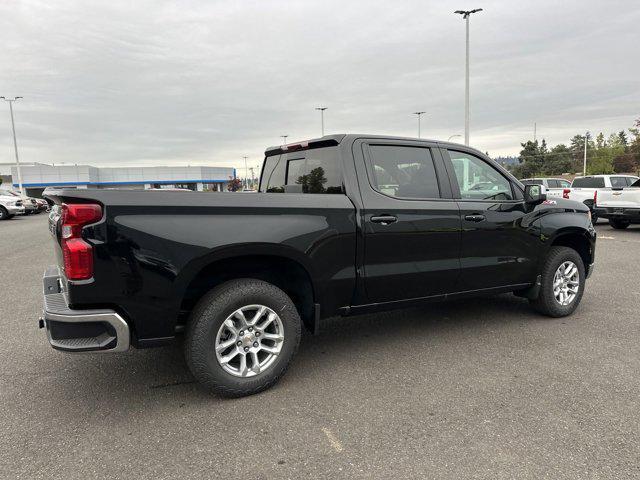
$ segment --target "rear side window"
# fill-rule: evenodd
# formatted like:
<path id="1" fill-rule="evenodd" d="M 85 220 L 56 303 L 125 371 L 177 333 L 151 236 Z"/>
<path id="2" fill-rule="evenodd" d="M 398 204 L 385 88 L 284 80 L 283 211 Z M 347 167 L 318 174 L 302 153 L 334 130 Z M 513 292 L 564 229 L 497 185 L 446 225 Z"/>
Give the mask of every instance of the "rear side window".
<path id="1" fill-rule="evenodd" d="M 571 185 L 571 183 L 565 180 L 558 180 L 559 186 L 561 188 L 569 188 Z"/>
<path id="2" fill-rule="evenodd" d="M 544 185 L 544 182 L 540 179 L 526 179 L 521 181 L 521 183 L 525 185 Z"/>
<path id="3" fill-rule="evenodd" d="M 583 188 L 605 188 L 604 177 L 580 177 L 573 180 L 572 187 Z"/>
<path id="4" fill-rule="evenodd" d="M 557 180 L 553 179 L 548 179 L 547 182 L 549 188 L 557 188 L 559 187 L 559 183 Z"/>
<path id="5" fill-rule="evenodd" d="M 429 148 L 388 145 L 368 145 L 371 158 L 371 184 L 379 192 L 392 197 L 421 199 L 440 198 L 440 192 L 434 162 Z"/>
<path id="6" fill-rule="evenodd" d="M 266 157 L 260 185 L 259 191 L 269 193 L 321 193 L 336 194 L 343 193 L 342 182 L 342 170 L 337 148 L 320 148 L 283 154 Z"/>

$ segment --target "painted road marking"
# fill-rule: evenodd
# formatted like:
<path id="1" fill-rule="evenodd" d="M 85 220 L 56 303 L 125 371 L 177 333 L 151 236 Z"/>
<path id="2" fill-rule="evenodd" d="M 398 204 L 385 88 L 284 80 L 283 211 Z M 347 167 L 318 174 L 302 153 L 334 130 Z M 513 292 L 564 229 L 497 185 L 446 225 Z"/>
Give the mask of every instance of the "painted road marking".
<path id="1" fill-rule="evenodd" d="M 328 428 L 324 427 L 321 429 L 328 439 L 331 445 L 337 452 L 341 452 L 343 451 L 343 447 L 339 440 L 337 438 Z"/>

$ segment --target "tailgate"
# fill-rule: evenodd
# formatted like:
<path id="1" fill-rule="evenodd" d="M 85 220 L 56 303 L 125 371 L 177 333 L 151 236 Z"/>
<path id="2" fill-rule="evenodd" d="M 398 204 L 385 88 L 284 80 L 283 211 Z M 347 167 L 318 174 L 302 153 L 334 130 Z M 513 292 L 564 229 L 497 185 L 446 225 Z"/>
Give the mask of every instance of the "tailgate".
<path id="1" fill-rule="evenodd" d="M 62 251 L 60 243 L 60 230 L 59 226 L 61 217 L 61 208 L 59 204 L 55 204 L 51 209 L 49 214 L 48 221 L 48 228 L 52 239 L 55 246 L 54 248 L 56 257 L 56 264 L 62 268 L 64 264 Z"/>
<path id="2" fill-rule="evenodd" d="M 620 190 L 599 190 L 596 202 L 597 206 L 602 207 L 613 207 L 636 208 L 640 208 L 640 188 L 630 187 Z"/>

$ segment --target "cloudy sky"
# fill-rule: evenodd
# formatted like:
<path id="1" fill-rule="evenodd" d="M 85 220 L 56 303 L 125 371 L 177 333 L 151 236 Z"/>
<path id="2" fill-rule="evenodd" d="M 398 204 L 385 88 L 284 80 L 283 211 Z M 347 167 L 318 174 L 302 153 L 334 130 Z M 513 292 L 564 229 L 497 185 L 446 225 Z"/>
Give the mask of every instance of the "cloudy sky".
<path id="1" fill-rule="evenodd" d="M 320 136 L 320 117 L 313 107 L 326 105 L 326 133 L 356 132 L 416 136 L 415 110 L 424 110 L 422 136 L 441 139 L 464 132 L 464 22 L 454 9 L 485 8 L 471 20 L 471 144 L 493 155 L 518 153 L 520 142 L 532 137 L 534 121 L 540 135 L 553 145 L 585 130 L 610 132 L 629 127 L 640 114 L 640 1 L 614 1 L 366 0 L 294 0 L 182 1 L 139 0 L 90 2 L 86 0 L 0 0 L 0 95 L 25 97 L 16 106 L 16 125 L 21 158 L 26 161 L 104 165 L 197 164 L 240 166 L 245 154 L 253 165 L 259 164 L 265 147 L 279 143 L 279 135 L 289 134 L 289 141 Z M 13 161 L 8 105 L 0 104 L 0 163 Z"/>

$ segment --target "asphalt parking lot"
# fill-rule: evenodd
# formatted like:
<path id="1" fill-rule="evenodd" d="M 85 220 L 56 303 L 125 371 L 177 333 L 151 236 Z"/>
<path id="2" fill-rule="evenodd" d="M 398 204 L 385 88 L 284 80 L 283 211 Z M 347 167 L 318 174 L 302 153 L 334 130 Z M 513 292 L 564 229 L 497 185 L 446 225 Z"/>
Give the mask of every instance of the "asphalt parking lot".
<path id="1" fill-rule="evenodd" d="M 328 321 L 319 336 L 306 336 L 288 374 L 275 388 L 253 397 L 231 400 L 209 396 L 195 384 L 184 363 L 180 345 L 150 350 L 134 350 L 118 355 L 68 355 L 51 350 L 36 322 L 41 310 L 41 273 L 53 259 L 45 215 L 0 221 L 0 478 L 45 479 L 130 478 L 491 478 L 637 478 L 640 474 L 640 285 L 638 281 L 640 225 L 619 232 L 602 223 L 598 228 L 597 266 L 578 311 L 569 318 L 551 319 L 538 316 L 524 300 L 508 295 L 456 303 L 437 304 L 418 309 Z"/>

